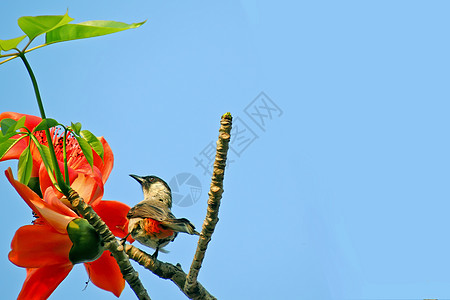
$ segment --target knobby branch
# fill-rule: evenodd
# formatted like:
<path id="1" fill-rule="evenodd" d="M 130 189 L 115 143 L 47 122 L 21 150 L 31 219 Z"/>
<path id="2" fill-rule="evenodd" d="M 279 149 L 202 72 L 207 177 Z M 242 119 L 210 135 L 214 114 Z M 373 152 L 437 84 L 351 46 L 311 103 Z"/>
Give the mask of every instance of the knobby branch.
<path id="1" fill-rule="evenodd" d="M 87 220 L 95 229 L 100 235 L 104 243 L 104 247 L 109 250 L 118 263 L 121 272 L 124 278 L 140 300 L 151 300 L 146 290 L 139 279 L 138 274 L 134 269 L 131 264 L 126 253 L 125 253 L 123 248 L 119 243 L 108 227 L 91 207 L 79 195 L 76 191 L 70 189 L 68 199 L 71 204 L 81 216 Z"/>

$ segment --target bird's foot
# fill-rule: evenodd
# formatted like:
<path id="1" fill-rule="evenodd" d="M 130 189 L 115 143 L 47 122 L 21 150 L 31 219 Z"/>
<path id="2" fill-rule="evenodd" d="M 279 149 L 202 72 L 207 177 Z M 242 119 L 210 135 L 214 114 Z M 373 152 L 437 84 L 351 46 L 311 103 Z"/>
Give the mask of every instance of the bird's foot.
<path id="1" fill-rule="evenodd" d="M 155 252 L 151 255 L 151 256 L 153 260 L 157 260 L 158 252 L 159 252 L 159 248 L 156 248 Z"/>
<path id="2" fill-rule="evenodd" d="M 130 234 L 129 232 L 126 236 L 121 239 L 120 238 L 119 244 L 123 246 L 125 245 L 127 239 Z"/>

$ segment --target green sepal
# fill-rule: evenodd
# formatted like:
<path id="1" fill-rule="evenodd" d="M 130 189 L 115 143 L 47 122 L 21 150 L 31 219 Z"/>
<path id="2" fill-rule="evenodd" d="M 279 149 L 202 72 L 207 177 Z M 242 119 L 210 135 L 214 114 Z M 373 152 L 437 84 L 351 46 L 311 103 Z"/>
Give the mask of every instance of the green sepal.
<path id="1" fill-rule="evenodd" d="M 40 187 L 39 177 L 31 177 L 27 185 L 30 189 L 34 191 L 39 197 L 43 198 L 43 196 Z"/>
<path id="2" fill-rule="evenodd" d="M 102 254 L 104 250 L 102 241 L 99 234 L 97 232 L 89 223 L 86 219 L 78 218 L 71 221 L 67 226 L 67 230 L 69 237 L 73 244 L 70 250 L 69 255 L 69 260 L 74 264 L 87 262 L 94 261 L 99 258 Z"/>

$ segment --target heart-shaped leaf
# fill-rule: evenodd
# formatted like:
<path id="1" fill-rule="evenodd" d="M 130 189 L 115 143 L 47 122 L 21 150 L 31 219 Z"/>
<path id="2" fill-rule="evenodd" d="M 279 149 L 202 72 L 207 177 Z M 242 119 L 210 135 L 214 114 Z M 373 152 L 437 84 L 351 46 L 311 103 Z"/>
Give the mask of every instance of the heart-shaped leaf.
<path id="1" fill-rule="evenodd" d="M 97 20 L 95 21 L 89 21 L 76 24 L 67 24 L 50 31 L 46 35 L 46 43 L 48 44 L 79 39 L 94 37 L 105 35 L 121 31 L 139 27 L 145 23 L 146 21 L 138 23 L 127 24 L 122 22 L 110 21 Z"/>
<path id="2" fill-rule="evenodd" d="M 0 50 L 6 51 L 16 48 L 17 48 L 18 44 L 27 36 L 25 35 L 15 38 L 6 40 L 0 40 Z M 1 51 L 0 52 L 1 55 Z"/>
<path id="3" fill-rule="evenodd" d="M 64 15 L 57 15 L 35 16 L 25 16 L 18 19 L 18 25 L 27 36 L 32 40 L 36 37 L 49 31 L 64 25 L 74 20 L 74 19 L 68 16 L 68 12 Z"/>

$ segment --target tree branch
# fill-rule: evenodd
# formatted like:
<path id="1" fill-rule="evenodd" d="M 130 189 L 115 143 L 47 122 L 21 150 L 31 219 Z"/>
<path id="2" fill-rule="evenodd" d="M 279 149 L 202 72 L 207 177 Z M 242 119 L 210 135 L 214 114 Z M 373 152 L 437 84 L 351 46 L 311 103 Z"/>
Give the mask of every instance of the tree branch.
<path id="1" fill-rule="evenodd" d="M 224 173 L 226 165 L 227 153 L 229 145 L 231 128 L 232 126 L 232 117 L 230 113 L 226 113 L 221 118 L 218 141 L 210 190 L 208 194 L 209 195 L 207 213 L 202 228 L 201 234 L 198 242 L 197 249 L 188 274 L 186 278 L 186 282 L 184 286 L 184 291 L 187 296 L 198 292 L 200 285 L 197 281 L 198 274 L 202 264 L 208 244 L 210 241 L 216 225 L 218 221 L 218 212 L 223 191 L 223 187 Z"/>
<path id="2" fill-rule="evenodd" d="M 84 202 L 83 198 L 81 198 L 77 192 L 71 189 L 68 194 L 69 194 L 68 199 L 71 204 L 77 211 L 84 218 L 93 226 L 100 235 L 104 243 L 104 247 L 109 250 L 117 262 L 124 278 L 140 300 L 150 300 L 146 290 L 139 279 L 138 274 L 133 268 L 127 256 L 122 247 L 107 226 L 92 208 L 91 206 Z"/>
<path id="3" fill-rule="evenodd" d="M 212 300 L 216 298 L 209 293 L 200 283 L 197 283 L 197 289 L 195 293 L 187 294 L 184 289 L 186 280 L 186 274 L 178 263 L 176 266 L 166 262 L 162 262 L 158 260 L 154 260 L 152 256 L 141 250 L 131 245 L 125 245 L 125 250 L 129 257 L 137 262 L 145 268 L 149 270 L 153 273 L 161 278 L 170 280 L 177 285 L 182 292 L 190 299 L 203 299 Z"/>

